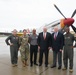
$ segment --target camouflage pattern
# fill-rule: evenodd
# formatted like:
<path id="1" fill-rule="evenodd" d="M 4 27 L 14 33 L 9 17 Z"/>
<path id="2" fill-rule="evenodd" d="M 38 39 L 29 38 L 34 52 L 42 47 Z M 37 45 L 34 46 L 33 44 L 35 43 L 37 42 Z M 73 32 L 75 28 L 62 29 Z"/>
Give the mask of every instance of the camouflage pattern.
<path id="1" fill-rule="evenodd" d="M 19 48 L 21 55 L 21 60 L 23 61 L 27 61 L 29 53 L 29 46 L 28 42 L 29 38 L 28 40 L 28 35 L 24 36 L 22 36 L 19 38 L 20 48 Z"/>

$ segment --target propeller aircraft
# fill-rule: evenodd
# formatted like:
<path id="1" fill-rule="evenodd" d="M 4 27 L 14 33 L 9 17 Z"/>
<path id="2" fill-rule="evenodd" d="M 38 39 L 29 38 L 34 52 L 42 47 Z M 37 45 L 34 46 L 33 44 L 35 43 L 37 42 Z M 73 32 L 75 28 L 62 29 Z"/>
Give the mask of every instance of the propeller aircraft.
<path id="1" fill-rule="evenodd" d="M 76 13 L 76 8 L 74 11 L 71 17 L 71 18 L 66 18 L 57 6 L 54 4 L 54 6 L 58 11 L 64 18 L 59 20 L 57 20 L 53 22 L 46 25 L 44 26 L 48 28 L 48 29 L 52 28 L 52 30 L 55 26 L 59 26 L 60 31 L 65 32 L 65 28 L 68 27 L 70 27 L 70 25 L 75 33 L 76 33 L 76 28 L 73 24 L 75 20 L 73 18 L 74 17 Z"/>
<path id="2" fill-rule="evenodd" d="M 57 10 L 64 18 L 59 20 L 57 20 L 46 25 L 45 26 L 44 24 L 45 28 L 46 26 L 49 31 L 51 27 L 52 29 L 56 26 L 58 26 L 61 32 L 65 32 L 65 28 L 68 27 L 70 27 L 70 25 L 75 33 L 76 33 L 76 28 L 73 24 L 75 20 L 72 18 L 74 17 L 76 13 L 76 8 L 74 11 L 71 17 L 70 18 L 66 18 L 57 6 L 54 4 L 54 6 Z M 42 27 L 43 27 L 42 25 L 37 31 L 38 33 L 42 31 Z M 16 34 L 20 36 L 24 34 L 22 33 L 18 33 L 19 34 Z M 8 32 L 7 34 L 9 35 Z M 30 33 L 30 32 L 29 31 L 29 33 Z"/>

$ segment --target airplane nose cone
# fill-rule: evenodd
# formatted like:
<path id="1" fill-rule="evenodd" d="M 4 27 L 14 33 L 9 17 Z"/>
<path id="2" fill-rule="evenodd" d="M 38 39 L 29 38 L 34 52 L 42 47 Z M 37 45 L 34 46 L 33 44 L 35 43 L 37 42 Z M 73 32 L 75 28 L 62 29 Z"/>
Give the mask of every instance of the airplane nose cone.
<path id="1" fill-rule="evenodd" d="M 74 23 L 74 19 L 72 18 L 68 18 L 64 20 L 64 25 L 66 25 L 70 26 Z"/>

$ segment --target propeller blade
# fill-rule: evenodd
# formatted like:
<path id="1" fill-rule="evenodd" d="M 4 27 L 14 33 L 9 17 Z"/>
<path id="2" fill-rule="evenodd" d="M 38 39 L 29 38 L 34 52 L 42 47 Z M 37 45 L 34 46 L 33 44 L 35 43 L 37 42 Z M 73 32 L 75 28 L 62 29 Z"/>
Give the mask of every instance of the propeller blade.
<path id="1" fill-rule="evenodd" d="M 66 19 L 66 18 L 59 9 L 54 3 L 54 6 L 65 19 Z"/>
<path id="2" fill-rule="evenodd" d="M 76 33 L 76 26 L 75 28 L 72 24 L 71 26 L 75 33 Z"/>
<path id="3" fill-rule="evenodd" d="M 76 8 L 71 17 L 71 18 L 75 16 L 74 15 L 76 14 Z"/>

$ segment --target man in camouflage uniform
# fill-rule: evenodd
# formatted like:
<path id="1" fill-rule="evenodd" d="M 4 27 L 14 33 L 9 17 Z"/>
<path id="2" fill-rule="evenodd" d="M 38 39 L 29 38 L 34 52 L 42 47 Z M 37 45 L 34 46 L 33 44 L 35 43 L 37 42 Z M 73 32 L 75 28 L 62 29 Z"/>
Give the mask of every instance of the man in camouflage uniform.
<path id="1" fill-rule="evenodd" d="M 17 35 L 17 30 L 15 28 L 12 32 L 12 36 L 11 34 L 5 41 L 7 45 L 10 45 L 10 50 L 11 58 L 11 62 L 13 67 L 16 66 L 17 66 L 18 55 L 19 43 L 19 37 Z M 9 41 L 10 39 L 10 43 Z"/>
<path id="2" fill-rule="evenodd" d="M 66 70 L 68 66 L 68 58 L 69 60 L 69 68 L 70 70 L 68 71 L 73 72 L 73 53 L 74 55 L 73 50 L 73 46 L 74 48 L 73 43 L 75 41 L 75 37 L 70 33 L 70 30 L 68 26 L 66 29 L 66 34 L 64 36 L 64 45 L 63 56 L 64 66 L 63 70 Z"/>
<path id="3" fill-rule="evenodd" d="M 29 39 L 27 34 L 26 36 L 26 32 L 27 32 L 24 28 L 23 33 L 23 35 L 21 36 L 19 40 L 20 46 L 19 50 L 20 50 L 21 55 L 21 59 L 24 67 L 29 64 L 27 64 L 27 63 L 29 52 L 29 46 L 28 41 Z"/>

